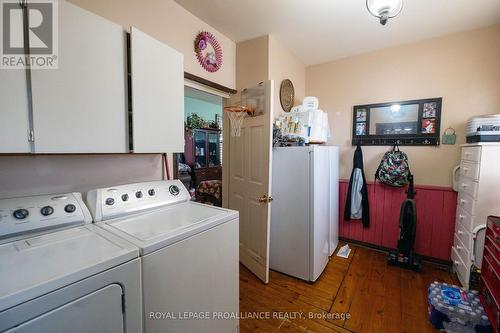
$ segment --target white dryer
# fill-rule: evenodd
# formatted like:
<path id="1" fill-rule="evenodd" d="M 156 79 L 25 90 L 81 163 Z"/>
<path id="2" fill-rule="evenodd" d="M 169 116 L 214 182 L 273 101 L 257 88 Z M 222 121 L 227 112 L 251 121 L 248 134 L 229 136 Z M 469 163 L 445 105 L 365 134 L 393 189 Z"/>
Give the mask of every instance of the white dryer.
<path id="1" fill-rule="evenodd" d="M 117 235 L 139 247 L 142 258 L 142 284 L 145 333 L 179 332 L 202 332 L 226 333 L 238 331 L 239 291 L 239 215 L 236 211 L 200 204 L 190 201 L 190 195 L 180 180 L 138 183 L 94 190 L 87 194 L 87 202 L 98 226 Z"/>
<path id="2" fill-rule="evenodd" d="M 65 332 L 80 333 L 93 333 L 98 332 L 115 333 L 122 332 L 133 333 L 142 332 L 140 281 L 140 261 L 137 248 L 110 233 L 91 224 L 91 217 L 78 192 L 58 195 L 47 195 L 0 200 L 0 332 L 59 333 Z"/>

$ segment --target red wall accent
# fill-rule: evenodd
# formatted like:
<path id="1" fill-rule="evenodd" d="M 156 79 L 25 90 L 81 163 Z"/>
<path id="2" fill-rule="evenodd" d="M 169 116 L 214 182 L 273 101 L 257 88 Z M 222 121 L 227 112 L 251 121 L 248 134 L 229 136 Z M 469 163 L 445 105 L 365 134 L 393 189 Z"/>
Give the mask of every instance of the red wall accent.
<path id="1" fill-rule="evenodd" d="M 444 260 L 450 260 L 450 256 L 454 232 L 457 195 L 451 188 L 420 185 L 415 185 L 416 193 L 415 199 L 417 208 L 417 234 L 415 246 L 415 250 L 418 254 Z M 340 180 L 340 201 L 339 236 L 350 239 L 389 248 L 396 248 L 399 234 L 399 216 L 401 204 L 406 197 L 405 188 L 395 188 L 378 183 L 368 183 L 370 210 L 370 227 L 364 229 L 360 220 L 344 221 L 344 210 L 348 186 L 348 180 Z"/>

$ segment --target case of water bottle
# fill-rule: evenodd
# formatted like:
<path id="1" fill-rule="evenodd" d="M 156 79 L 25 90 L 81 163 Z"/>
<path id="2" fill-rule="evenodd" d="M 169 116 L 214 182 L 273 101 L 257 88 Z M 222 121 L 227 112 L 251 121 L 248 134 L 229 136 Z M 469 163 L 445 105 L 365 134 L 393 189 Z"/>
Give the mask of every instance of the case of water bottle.
<path id="1" fill-rule="evenodd" d="M 466 290 L 455 285 L 451 285 L 435 281 L 429 286 L 428 293 L 428 304 L 429 319 L 435 328 L 448 332 L 461 333 L 492 332 L 492 328 L 486 315 L 483 307 L 480 302 L 478 292 L 473 290 Z"/>

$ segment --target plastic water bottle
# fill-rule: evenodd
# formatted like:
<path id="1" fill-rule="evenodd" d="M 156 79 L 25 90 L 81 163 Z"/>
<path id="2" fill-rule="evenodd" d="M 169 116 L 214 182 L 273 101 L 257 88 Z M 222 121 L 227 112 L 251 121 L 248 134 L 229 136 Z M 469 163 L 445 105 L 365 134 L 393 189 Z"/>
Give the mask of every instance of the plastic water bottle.
<path id="1" fill-rule="evenodd" d="M 461 309 L 460 308 L 457 312 L 457 321 L 462 324 L 465 325 L 466 325 L 468 320 L 467 319 L 465 310 Z"/>
<path id="2" fill-rule="evenodd" d="M 489 320 L 487 316 L 486 315 L 482 315 L 481 317 L 481 321 L 484 325 L 482 326 L 488 326 L 489 324 Z"/>
<path id="3" fill-rule="evenodd" d="M 477 314 L 475 314 L 477 313 L 473 311 L 469 314 L 470 317 L 470 321 L 475 325 L 479 323 L 480 321 L 480 316 L 479 318 Z"/>

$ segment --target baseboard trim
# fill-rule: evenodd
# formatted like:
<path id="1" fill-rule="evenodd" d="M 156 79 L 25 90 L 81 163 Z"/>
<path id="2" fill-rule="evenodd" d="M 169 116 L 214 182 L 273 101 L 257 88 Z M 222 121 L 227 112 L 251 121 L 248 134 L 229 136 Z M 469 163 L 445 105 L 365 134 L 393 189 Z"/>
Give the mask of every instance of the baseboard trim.
<path id="1" fill-rule="evenodd" d="M 389 248 L 368 243 L 343 237 L 339 237 L 339 240 L 342 241 L 367 248 L 387 253 L 390 251 L 392 251 L 396 249 Z M 422 259 L 423 261 L 431 263 L 437 265 L 445 267 L 443 268 L 451 269 L 452 267 L 452 262 L 447 260 L 439 259 L 431 257 L 419 255 Z"/>

